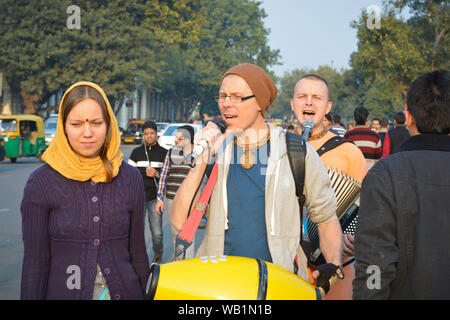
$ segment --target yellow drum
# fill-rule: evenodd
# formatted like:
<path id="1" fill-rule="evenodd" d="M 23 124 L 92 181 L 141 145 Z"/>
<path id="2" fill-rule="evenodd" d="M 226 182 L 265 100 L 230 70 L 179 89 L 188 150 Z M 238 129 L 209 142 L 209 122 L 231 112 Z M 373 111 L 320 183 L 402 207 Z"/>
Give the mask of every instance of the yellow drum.
<path id="1" fill-rule="evenodd" d="M 211 256 L 184 260 L 160 265 L 155 263 L 151 267 L 151 271 L 146 290 L 148 299 L 163 300 L 282 300 L 316 300 L 321 298 L 320 292 L 314 286 L 292 273 L 273 264 L 258 259 L 230 256 Z"/>

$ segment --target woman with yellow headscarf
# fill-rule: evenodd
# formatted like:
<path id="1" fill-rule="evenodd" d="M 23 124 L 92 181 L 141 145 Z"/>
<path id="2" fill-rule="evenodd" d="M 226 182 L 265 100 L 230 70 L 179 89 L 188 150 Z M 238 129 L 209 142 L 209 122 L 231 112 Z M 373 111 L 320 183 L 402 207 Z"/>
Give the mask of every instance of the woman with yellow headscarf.
<path id="1" fill-rule="evenodd" d="M 145 197 L 142 177 L 136 169 L 122 161 L 123 156 L 120 150 L 120 135 L 116 119 L 104 91 L 96 84 L 88 82 L 78 82 L 67 90 L 61 101 L 56 134 L 42 158 L 46 163 L 31 174 L 26 185 L 21 206 L 24 248 L 21 294 L 21 299 L 142 299 L 149 270 L 144 233 L 144 209 Z"/>

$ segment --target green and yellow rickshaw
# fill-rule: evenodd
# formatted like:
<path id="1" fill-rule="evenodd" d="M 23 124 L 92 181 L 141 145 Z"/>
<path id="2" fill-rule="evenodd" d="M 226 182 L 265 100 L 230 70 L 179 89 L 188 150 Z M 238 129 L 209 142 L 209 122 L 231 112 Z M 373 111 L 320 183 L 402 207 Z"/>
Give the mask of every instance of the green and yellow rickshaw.
<path id="1" fill-rule="evenodd" d="M 14 163 L 20 157 L 35 157 L 40 158 L 46 148 L 43 118 L 35 115 L 5 115 L 0 117 L 0 135 L 3 139 L 3 146 L 5 150 L 5 155 Z M 4 159 L 0 159 L 1 162 Z"/>

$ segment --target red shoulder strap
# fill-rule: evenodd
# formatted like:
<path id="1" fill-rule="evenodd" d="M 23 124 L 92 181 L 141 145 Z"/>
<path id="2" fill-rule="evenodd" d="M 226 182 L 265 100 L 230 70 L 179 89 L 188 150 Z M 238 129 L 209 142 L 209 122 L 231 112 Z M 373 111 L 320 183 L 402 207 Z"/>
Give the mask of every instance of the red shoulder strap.
<path id="1" fill-rule="evenodd" d="M 180 238 L 184 240 L 189 243 L 192 243 L 196 231 L 199 225 L 205 211 L 215 185 L 218 175 L 218 165 L 219 164 L 215 163 L 206 185 L 198 201 L 192 209 L 190 214 L 178 236 Z"/>

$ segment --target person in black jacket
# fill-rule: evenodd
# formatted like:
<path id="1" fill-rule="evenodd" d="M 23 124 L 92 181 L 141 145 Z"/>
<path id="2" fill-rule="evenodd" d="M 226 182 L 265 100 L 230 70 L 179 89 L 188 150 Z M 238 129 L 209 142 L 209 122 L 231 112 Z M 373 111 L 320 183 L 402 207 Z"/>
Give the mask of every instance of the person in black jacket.
<path id="1" fill-rule="evenodd" d="M 133 150 L 128 161 L 129 164 L 139 169 L 142 175 L 144 182 L 146 198 L 146 211 L 148 211 L 148 216 L 153 245 L 154 255 L 153 263 L 162 263 L 163 247 L 162 216 L 156 212 L 155 208 L 157 195 L 157 190 L 160 172 L 168 150 L 160 146 L 157 141 L 157 126 L 155 122 L 151 121 L 147 121 L 142 126 L 143 140 L 143 144 Z"/>
<path id="2" fill-rule="evenodd" d="M 411 137 L 399 147 L 398 152 L 380 160 L 368 173 L 363 181 L 358 219 L 354 244 L 356 277 L 353 283 L 353 299 L 450 299 L 450 251 L 446 248 L 450 240 L 450 221 L 449 217 L 450 197 L 450 71 L 434 71 L 420 76 L 413 83 L 407 94 L 407 103 L 406 120 Z"/>
<path id="3" fill-rule="evenodd" d="M 390 150 L 389 155 L 397 152 L 401 144 L 407 140 L 410 136 L 410 134 L 405 126 L 405 122 L 406 120 L 404 112 L 400 111 L 395 114 L 394 119 L 394 125 L 396 126 L 388 131 Z"/>

